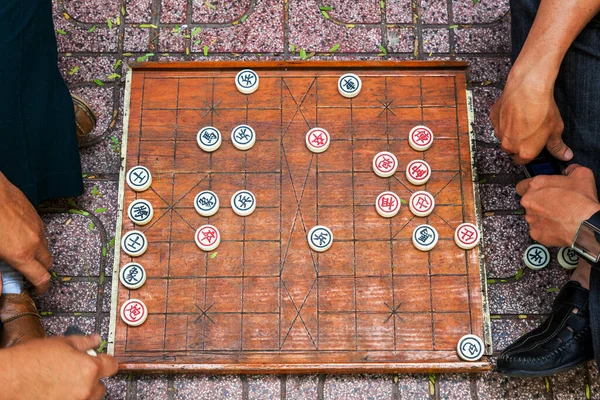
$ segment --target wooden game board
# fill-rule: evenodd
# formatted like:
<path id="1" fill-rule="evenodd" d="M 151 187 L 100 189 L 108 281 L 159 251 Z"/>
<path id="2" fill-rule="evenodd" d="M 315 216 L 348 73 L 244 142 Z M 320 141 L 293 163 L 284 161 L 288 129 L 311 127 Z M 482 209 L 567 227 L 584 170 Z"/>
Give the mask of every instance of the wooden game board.
<path id="1" fill-rule="evenodd" d="M 125 209 L 135 197 L 151 201 L 156 212 L 151 224 L 140 228 L 148 236 L 149 249 L 139 260 L 149 275 L 145 286 L 132 292 L 119 283 L 117 271 L 132 259 L 116 249 L 109 349 L 120 361 L 122 370 L 269 373 L 293 372 L 456 371 L 481 371 L 490 368 L 485 356 L 480 362 L 462 362 L 455 353 L 459 337 L 471 332 L 486 340 L 486 354 L 491 352 L 484 276 L 478 247 L 470 251 L 460 250 L 453 241 L 454 227 L 465 221 L 479 224 L 477 187 L 472 162 L 465 63 L 455 62 L 366 62 L 149 63 L 134 67 L 128 76 L 123 151 L 126 170 L 141 163 L 154 174 L 151 189 L 137 195 L 121 182 L 119 209 Z M 423 158 L 432 166 L 433 176 L 424 188 L 436 196 L 436 210 L 429 218 L 414 218 L 405 204 L 397 216 L 388 220 L 377 215 L 373 202 L 379 193 L 390 189 L 407 201 L 412 191 L 421 190 L 407 182 L 403 167 L 416 158 Z M 149 319 L 140 327 L 127 327 L 118 315 L 121 304 L 129 298 L 141 298 L 149 308 Z M 413 229 L 422 222 L 433 225 L 441 235 L 437 247 L 429 253 L 417 251 L 410 242 Z M 329 251 L 318 254 L 309 250 L 306 233 L 316 223 L 330 227 L 336 240 Z M 194 243 L 195 229 L 207 222 L 216 225 L 223 239 L 216 251 L 204 254 Z M 378 178 L 371 170 L 373 156 L 384 149 L 396 154 L 401 168 L 391 179 Z M 220 196 L 221 209 L 214 217 L 203 218 L 194 210 L 193 199 L 199 191 L 210 188 Z M 229 204 L 232 193 L 246 187 L 256 195 L 258 207 L 250 217 L 235 216 Z M 431 128 L 436 136 L 433 146 L 424 153 L 413 151 L 406 140 L 411 127 L 423 124 Z M 304 134 L 315 125 L 327 129 L 332 135 L 331 147 L 319 156 L 308 152 Z M 223 132 L 223 145 L 213 154 L 203 152 L 196 143 L 197 130 L 210 124 Z M 230 130 L 243 123 L 253 126 L 259 139 L 250 151 L 235 150 L 230 141 Z M 337 77 L 346 72 L 356 72 L 363 80 L 362 92 L 354 100 L 345 99 L 337 93 Z M 233 77 L 242 68 L 253 68 L 260 76 L 260 89 L 248 97 L 237 92 Z M 119 218 L 116 241 L 117 245 L 122 232 L 135 228 L 124 212 Z"/>

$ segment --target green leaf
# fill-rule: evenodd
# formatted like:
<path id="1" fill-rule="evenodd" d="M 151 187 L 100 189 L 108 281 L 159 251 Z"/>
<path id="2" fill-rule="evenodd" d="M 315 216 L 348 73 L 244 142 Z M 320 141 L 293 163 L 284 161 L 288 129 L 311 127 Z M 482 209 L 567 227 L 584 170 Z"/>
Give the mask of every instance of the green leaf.
<path id="1" fill-rule="evenodd" d="M 97 353 L 103 353 L 107 342 L 106 340 L 102 340 L 102 341 L 96 350 Z"/>
<path id="2" fill-rule="evenodd" d="M 97 186 L 94 186 L 91 193 L 94 196 L 102 196 L 102 193 L 98 190 Z"/>
<path id="3" fill-rule="evenodd" d="M 72 199 L 74 198 L 69 198 L 68 201 L 69 205 L 73 208 L 77 208 L 78 207 L 77 203 Z"/>
<path id="4" fill-rule="evenodd" d="M 320 11 L 329 11 L 333 10 L 333 7 L 331 6 L 321 6 L 319 7 Z"/>
<path id="5" fill-rule="evenodd" d="M 115 243 L 115 237 L 111 237 L 113 238 L 109 241 L 108 246 L 110 247 L 114 247 Z"/>
<path id="6" fill-rule="evenodd" d="M 558 288 L 554 287 L 550 288 L 547 288 L 547 292 L 549 293 L 558 292 L 559 290 Z"/>
<path id="7" fill-rule="evenodd" d="M 136 60 L 139 62 L 144 62 L 150 57 L 154 56 L 154 53 L 148 53 L 144 55 L 137 58 Z"/>
<path id="8" fill-rule="evenodd" d="M 428 376 L 430 382 L 434 384 L 435 384 L 436 379 L 435 374 L 431 373 L 429 373 Z"/>
<path id="9" fill-rule="evenodd" d="M 99 213 L 103 213 L 107 211 L 108 210 L 104 207 L 98 207 L 100 208 L 96 208 L 94 212 L 97 214 Z"/>
<path id="10" fill-rule="evenodd" d="M 380 45 L 379 48 L 382 54 L 385 55 L 387 54 L 387 51 L 385 47 L 382 46 L 384 45 Z"/>
<path id="11" fill-rule="evenodd" d="M 191 33 L 192 36 L 196 36 L 201 30 L 203 28 L 199 27 L 197 27 L 193 29 Z"/>
<path id="12" fill-rule="evenodd" d="M 400 199 L 401 204 L 406 204 L 404 205 L 408 204 L 408 201 L 404 199 Z"/>
<path id="13" fill-rule="evenodd" d="M 304 60 L 306 59 L 306 51 L 304 49 L 300 49 L 299 54 L 300 52 L 300 58 Z"/>
<path id="14" fill-rule="evenodd" d="M 113 68 L 116 70 L 117 69 L 121 66 L 122 62 L 122 60 L 120 59 L 116 61 Z"/>
<path id="15" fill-rule="evenodd" d="M 104 247 L 102 247 L 102 257 L 106 257 L 107 253 L 107 249 Z"/>
<path id="16" fill-rule="evenodd" d="M 488 179 L 484 178 L 480 180 L 479 181 L 480 184 L 484 184 L 488 181 L 486 180 Z"/>
<path id="17" fill-rule="evenodd" d="M 209 50 L 208 46 L 204 45 L 203 48 L 203 52 L 204 56 L 208 56 Z"/>
<path id="18" fill-rule="evenodd" d="M 546 377 L 544 377 L 545 385 L 547 393 L 548 392 L 550 392 L 550 383 L 548 378 Z"/>
<path id="19" fill-rule="evenodd" d="M 106 78 L 110 80 L 119 79 L 121 78 L 121 75 L 117 73 L 114 73 L 110 75 Z"/>
<path id="20" fill-rule="evenodd" d="M 57 33 L 61 34 L 62 35 L 66 35 L 67 32 L 63 30 L 59 29 L 57 29 Z"/>
<path id="21" fill-rule="evenodd" d="M 50 311 L 44 311 L 40 312 L 40 315 L 43 316 L 48 316 L 52 315 L 52 312 Z"/>
<path id="22" fill-rule="evenodd" d="M 329 52 L 333 52 L 337 51 L 340 47 L 340 44 L 335 44 L 330 48 Z"/>
<path id="23" fill-rule="evenodd" d="M 85 173 L 83 175 L 82 173 L 82 178 L 85 178 L 89 175 Z"/>
<path id="24" fill-rule="evenodd" d="M 92 220 L 89 224 L 89 230 L 92 231 L 94 229 L 95 225 L 93 221 Z"/>
<path id="25" fill-rule="evenodd" d="M 380 6 L 381 9 L 385 9 L 385 1 L 382 0 L 379 2 Z"/>
<path id="26" fill-rule="evenodd" d="M 115 22 L 118 27 L 120 24 L 120 17 L 118 14 L 115 19 Z"/>
<path id="27" fill-rule="evenodd" d="M 488 284 L 492 284 L 496 283 L 495 279 L 488 279 L 487 282 Z"/>
<path id="28" fill-rule="evenodd" d="M 98 79 L 94 79 L 93 82 L 97 84 L 97 85 L 102 87 L 103 85 L 104 87 L 104 83 L 100 80 Z"/>
<path id="29" fill-rule="evenodd" d="M 473 4 L 475 5 L 479 4 L 480 0 L 473 0 Z"/>
<path id="30" fill-rule="evenodd" d="M 83 314 L 80 312 L 74 312 L 73 315 L 76 316 L 80 316 Z"/>
<path id="31" fill-rule="evenodd" d="M 516 210 L 518 211 L 514 211 L 513 214 L 516 215 L 523 215 L 525 214 L 525 210 Z"/>
<path id="32" fill-rule="evenodd" d="M 195 41 L 194 40 L 194 45 L 197 46 L 203 41 L 200 39 Z"/>
<path id="33" fill-rule="evenodd" d="M 70 74 L 71 76 L 78 72 L 79 68 L 79 66 L 77 66 L 73 67 L 69 72 L 69 76 Z"/>
<path id="34" fill-rule="evenodd" d="M 321 12 L 325 19 L 330 19 L 330 18 L 329 14 L 325 11 L 321 11 Z"/>
<path id="35" fill-rule="evenodd" d="M 112 22 L 110 18 L 111 17 L 107 17 L 107 22 L 109 29 L 112 29 Z"/>
<path id="36" fill-rule="evenodd" d="M 95 25 L 91 27 L 88 31 L 90 33 L 94 32 L 96 30 L 96 26 Z"/>
<path id="37" fill-rule="evenodd" d="M 591 393 L 589 384 L 586 383 L 585 388 L 586 395 L 586 399 L 590 400 L 589 399 L 591 398 Z"/>
<path id="38" fill-rule="evenodd" d="M 521 314 L 517 316 L 519 317 L 517 318 L 522 319 L 527 319 L 527 315 L 523 314 Z"/>
<path id="39" fill-rule="evenodd" d="M 215 10 L 216 8 L 215 4 L 214 6 L 210 1 L 205 1 L 205 5 L 210 9 Z"/>
<path id="40" fill-rule="evenodd" d="M 459 25 L 452 25 L 448 27 L 450 28 L 448 29 L 455 29 L 459 27 Z"/>
<path id="41" fill-rule="evenodd" d="M 290 44 L 290 52 L 294 53 L 296 48 L 294 44 Z"/>
<path id="42" fill-rule="evenodd" d="M 114 136 L 111 136 L 110 138 L 113 143 L 117 145 L 119 144 L 119 140 Z"/>
<path id="43" fill-rule="evenodd" d="M 69 212 L 69 213 L 81 215 L 85 216 L 89 216 L 90 215 L 89 212 L 88 212 L 81 210 L 75 209 L 71 209 L 67 211 Z"/>
<path id="44" fill-rule="evenodd" d="M 217 256 L 218 252 L 215 252 L 211 254 L 210 258 L 213 259 Z"/>
<path id="45" fill-rule="evenodd" d="M 50 274 L 53 279 L 57 279 L 58 278 L 57 274 L 53 271 L 50 271 Z"/>
<path id="46" fill-rule="evenodd" d="M 175 25 L 175 26 L 172 31 L 174 33 L 179 33 L 180 29 L 179 25 Z"/>
<path id="47" fill-rule="evenodd" d="M 102 271 L 100 272 L 99 281 L 99 285 L 102 285 L 103 284 L 105 279 L 105 275 L 104 271 Z"/>
<path id="48" fill-rule="evenodd" d="M 125 14 L 125 7 L 122 5 L 120 10 L 122 15 L 124 16 Z"/>
<path id="49" fill-rule="evenodd" d="M 144 28 L 142 29 L 148 28 L 152 28 L 157 29 L 157 26 L 153 24 L 141 24 L 140 23 L 139 28 Z"/>
<path id="50" fill-rule="evenodd" d="M 249 15 L 245 14 L 240 18 L 239 22 L 240 20 L 240 23 L 242 23 L 249 17 L 247 16 Z"/>
<path id="51" fill-rule="evenodd" d="M 516 273 L 515 277 L 515 281 L 517 281 L 521 279 L 523 275 L 524 271 L 524 269 L 522 268 Z"/>

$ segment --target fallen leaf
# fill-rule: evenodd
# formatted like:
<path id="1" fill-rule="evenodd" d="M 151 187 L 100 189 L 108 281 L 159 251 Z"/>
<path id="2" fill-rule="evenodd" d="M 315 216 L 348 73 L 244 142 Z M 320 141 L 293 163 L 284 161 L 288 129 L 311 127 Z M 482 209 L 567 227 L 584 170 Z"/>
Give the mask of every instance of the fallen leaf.
<path id="1" fill-rule="evenodd" d="M 337 51 L 340 47 L 340 44 L 335 44 L 330 48 L 329 52 L 333 52 Z"/>

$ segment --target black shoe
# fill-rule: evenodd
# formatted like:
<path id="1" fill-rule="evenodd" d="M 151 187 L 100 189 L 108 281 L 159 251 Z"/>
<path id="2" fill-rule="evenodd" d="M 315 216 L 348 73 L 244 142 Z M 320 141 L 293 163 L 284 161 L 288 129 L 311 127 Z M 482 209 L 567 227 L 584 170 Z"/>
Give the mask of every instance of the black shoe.
<path id="1" fill-rule="evenodd" d="M 594 358 L 591 329 L 589 320 L 588 291 L 575 281 L 569 281 L 561 290 L 554 302 L 552 312 L 545 322 L 537 328 L 523 336 L 503 351 L 497 362 L 497 371 L 506 375 L 520 377 L 528 377 L 547 376 L 571 369 Z M 573 309 L 578 309 L 574 314 Z"/>

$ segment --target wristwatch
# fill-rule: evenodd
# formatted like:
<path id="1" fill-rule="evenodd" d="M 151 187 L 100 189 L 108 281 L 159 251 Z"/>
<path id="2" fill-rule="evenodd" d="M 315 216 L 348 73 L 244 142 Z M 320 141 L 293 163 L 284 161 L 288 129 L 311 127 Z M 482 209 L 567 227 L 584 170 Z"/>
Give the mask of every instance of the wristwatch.
<path id="1" fill-rule="evenodd" d="M 576 233 L 573 241 L 571 247 L 574 250 L 581 256 L 593 263 L 598 263 L 600 260 L 600 211 L 598 211 L 589 218 L 581 223 Z"/>

